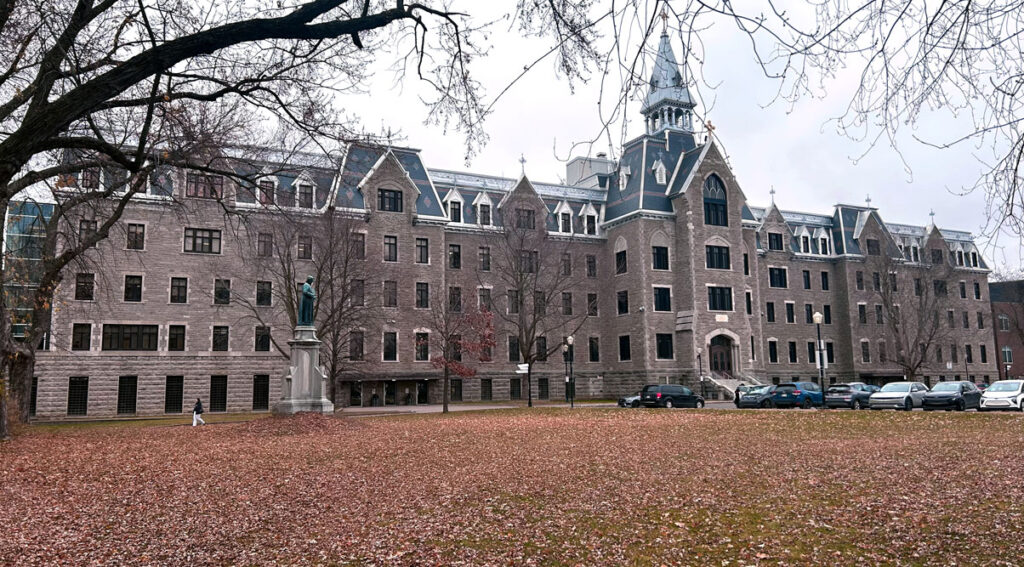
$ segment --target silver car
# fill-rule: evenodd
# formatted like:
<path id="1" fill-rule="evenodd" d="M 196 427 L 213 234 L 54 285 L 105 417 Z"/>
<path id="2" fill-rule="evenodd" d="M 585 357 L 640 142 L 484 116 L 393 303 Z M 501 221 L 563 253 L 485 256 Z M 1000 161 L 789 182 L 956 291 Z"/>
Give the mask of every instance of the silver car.
<path id="1" fill-rule="evenodd" d="M 979 411 L 1000 410 L 1017 410 L 1024 411 L 1024 381 L 1020 380 L 1002 380 L 994 383 L 986 389 L 981 398 L 981 403 Z"/>
<path id="2" fill-rule="evenodd" d="M 909 411 L 915 407 L 922 407 L 924 395 L 929 391 L 926 385 L 920 382 L 892 382 L 883 386 L 880 391 L 872 394 L 869 399 L 869 409 L 901 409 Z"/>

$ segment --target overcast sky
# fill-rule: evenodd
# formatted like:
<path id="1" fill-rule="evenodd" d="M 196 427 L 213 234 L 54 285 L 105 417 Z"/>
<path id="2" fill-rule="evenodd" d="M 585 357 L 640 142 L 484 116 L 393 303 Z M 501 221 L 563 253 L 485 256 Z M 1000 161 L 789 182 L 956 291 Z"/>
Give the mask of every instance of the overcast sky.
<path id="1" fill-rule="evenodd" d="M 712 109 L 698 107 L 697 112 L 711 119 L 747 200 L 754 205 L 768 205 L 772 186 L 776 191 L 776 202 L 782 209 L 826 213 L 837 203 L 863 204 L 868 194 L 886 222 L 926 225 L 933 208 L 937 226 L 980 233 L 986 221 L 985 196 L 979 192 L 962 195 L 963 188 L 972 186 L 983 169 L 969 144 L 941 151 L 913 141 L 911 134 L 939 139 L 963 124 L 940 112 L 924 116 L 917 131 L 904 131 L 900 146 L 904 160 L 884 141 L 861 158 L 869 145 L 840 136 L 829 120 L 843 112 L 856 81 L 854 71 L 829 83 L 826 98 L 801 100 L 792 107 L 783 102 L 771 104 L 778 84 L 764 77 L 752 58 L 748 43 L 733 27 L 719 24 L 701 34 L 705 47 L 704 80 L 714 88 L 701 84 L 702 96 L 713 100 Z M 417 98 L 420 88 L 412 78 L 396 86 L 393 74 L 381 68 L 369 89 L 373 96 L 357 96 L 346 102 L 348 110 L 362 117 L 365 126 L 371 131 L 401 130 L 403 145 L 421 149 L 426 166 L 509 176 L 519 175 L 521 155 L 525 156 L 528 177 L 543 182 L 563 179 L 572 144 L 591 140 L 600 133 L 600 77 L 595 76 L 586 84 L 575 84 L 575 93 L 555 71 L 553 59 L 538 64 L 499 101 L 485 125 L 491 142 L 466 165 L 464 139 L 455 133 L 422 124 L 426 113 Z M 548 43 L 520 37 L 499 24 L 492 31 L 490 57 L 479 60 L 473 71 L 493 98 L 545 49 Z M 1020 240 L 1001 237 L 997 247 L 978 241 L 994 264 L 1020 265 Z M 499 18 L 509 2 L 472 3 L 471 13 L 488 19 Z M 634 100 L 626 111 L 628 139 L 643 133 L 638 104 Z M 607 77 L 605 106 L 614 102 L 619 78 Z M 608 150 L 607 140 L 591 148 L 580 147 L 575 154 Z M 677 58 L 683 54 L 678 33 L 672 39 Z M 614 151 L 619 151 L 623 140 L 616 129 Z M 646 47 L 656 50 L 657 32 Z"/>

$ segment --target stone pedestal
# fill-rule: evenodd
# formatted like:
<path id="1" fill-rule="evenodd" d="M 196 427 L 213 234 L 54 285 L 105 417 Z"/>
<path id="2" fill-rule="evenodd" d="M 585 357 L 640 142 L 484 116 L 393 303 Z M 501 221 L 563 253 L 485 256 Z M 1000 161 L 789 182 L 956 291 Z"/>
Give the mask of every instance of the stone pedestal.
<path id="1" fill-rule="evenodd" d="M 328 414 L 334 414 L 334 405 L 325 397 L 325 387 L 327 378 L 319 364 L 319 351 L 321 343 L 316 337 L 315 326 L 297 326 L 294 331 L 294 338 L 289 343 L 291 350 L 289 375 L 284 377 L 282 388 L 282 399 L 273 406 L 273 414 L 294 414 L 300 412 L 314 412 Z"/>

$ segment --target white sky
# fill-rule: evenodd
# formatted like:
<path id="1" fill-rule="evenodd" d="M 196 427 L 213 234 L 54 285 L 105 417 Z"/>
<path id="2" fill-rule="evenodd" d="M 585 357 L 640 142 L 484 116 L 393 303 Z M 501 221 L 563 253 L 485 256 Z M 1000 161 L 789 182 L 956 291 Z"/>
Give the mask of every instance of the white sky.
<path id="1" fill-rule="evenodd" d="M 917 131 L 904 130 L 900 148 L 911 171 L 906 170 L 899 156 L 884 140 L 859 161 L 868 144 L 843 137 L 827 122 L 846 108 L 856 74 L 852 73 L 828 84 L 828 96 L 823 99 L 802 99 L 791 108 L 783 101 L 770 105 L 778 84 L 764 77 L 752 58 L 748 43 L 733 27 L 719 24 L 702 34 L 705 50 L 704 79 L 715 88 L 702 87 L 704 96 L 714 101 L 710 112 L 699 106 L 697 112 L 710 118 L 749 203 L 767 206 L 771 186 L 777 191 L 776 201 L 782 209 L 828 213 L 836 202 L 863 204 L 868 193 L 885 221 L 926 226 L 932 208 L 937 226 L 980 233 L 986 221 L 985 195 L 977 192 L 961 196 L 962 188 L 973 186 L 983 169 L 970 143 L 942 151 L 913 141 L 910 134 L 943 136 L 957 125 L 949 115 L 935 113 L 921 117 Z M 552 58 L 537 65 L 498 102 L 485 127 L 491 142 L 466 165 L 464 139 L 457 133 L 422 124 L 427 112 L 417 99 L 421 86 L 411 77 L 396 87 L 393 74 L 382 68 L 367 89 L 373 96 L 357 95 L 344 102 L 346 109 L 360 117 L 369 131 L 399 130 L 404 139 L 395 143 L 421 149 L 426 166 L 509 176 L 520 173 L 519 155 L 525 155 L 527 175 L 538 181 L 562 180 L 572 144 L 597 137 L 600 127 L 598 103 L 601 85 L 598 76 L 570 91 L 569 84 L 557 75 Z M 498 25 L 491 35 L 491 55 L 478 61 L 473 71 L 493 98 L 549 45 L 547 40 L 524 39 Z M 978 240 L 993 265 L 1019 266 L 1021 262 L 1020 240 L 1003 236 L 996 246 Z M 502 2 L 472 3 L 467 10 L 493 20 L 515 4 L 510 0 Z M 629 119 L 627 139 L 642 134 L 643 124 L 635 100 L 624 114 Z M 614 101 L 619 78 L 608 76 L 606 106 Z M 672 41 L 677 58 L 682 56 L 682 44 L 676 36 Z M 607 151 L 606 140 L 596 144 L 591 152 Z M 615 130 L 616 153 L 621 147 L 620 130 Z M 656 50 L 657 32 L 647 48 Z M 575 154 L 588 153 L 584 145 Z"/>

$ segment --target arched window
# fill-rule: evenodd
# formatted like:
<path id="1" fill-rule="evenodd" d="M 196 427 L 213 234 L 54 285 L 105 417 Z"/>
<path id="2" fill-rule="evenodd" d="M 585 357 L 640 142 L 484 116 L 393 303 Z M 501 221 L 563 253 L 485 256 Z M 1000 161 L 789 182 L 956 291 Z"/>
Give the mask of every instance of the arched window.
<path id="1" fill-rule="evenodd" d="M 724 185 L 720 178 L 716 175 L 712 174 L 705 180 L 703 191 L 705 225 L 724 226 L 728 226 L 727 203 Z"/>

